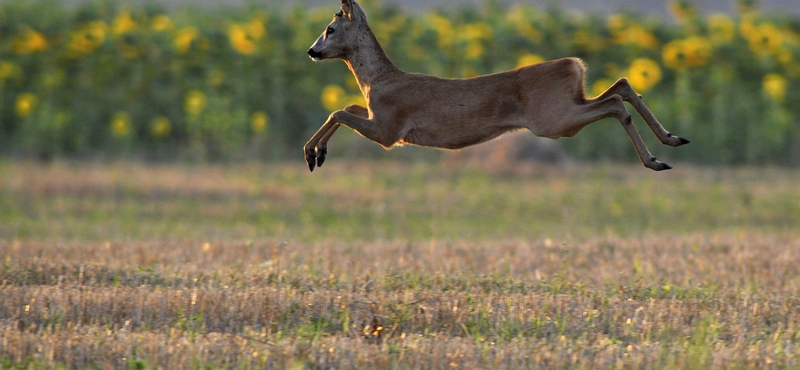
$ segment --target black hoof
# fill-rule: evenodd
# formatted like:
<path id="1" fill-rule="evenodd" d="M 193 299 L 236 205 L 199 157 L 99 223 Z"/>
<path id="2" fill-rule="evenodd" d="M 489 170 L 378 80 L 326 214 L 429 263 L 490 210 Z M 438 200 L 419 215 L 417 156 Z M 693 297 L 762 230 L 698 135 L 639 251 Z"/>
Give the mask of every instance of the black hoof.
<path id="1" fill-rule="evenodd" d="M 645 166 L 655 171 L 660 171 L 672 169 L 673 167 L 666 163 L 658 161 L 655 157 L 650 157 L 649 162 L 645 164 Z"/>
<path id="2" fill-rule="evenodd" d="M 316 157 L 317 163 L 317 167 L 321 167 L 324 162 L 326 158 L 327 150 L 327 146 L 323 144 L 323 147 L 317 151 L 317 159 Z"/>
<path id="3" fill-rule="evenodd" d="M 660 171 L 669 170 L 673 168 L 673 167 L 666 163 L 660 162 L 655 163 L 657 164 L 650 166 L 646 166 L 649 168 L 655 171 Z"/>
<path id="4" fill-rule="evenodd" d="M 305 158 L 309 168 L 311 172 L 313 172 L 315 167 L 316 167 L 316 159 L 314 155 L 312 154 L 306 154 Z"/>
<path id="5" fill-rule="evenodd" d="M 668 145 L 675 146 L 679 146 L 690 143 L 690 141 L 689 140 L 682 137 L 677 136 L 670 133 L 667 133 L 667 137 L 673 140 L 671 143 L 667 144 Z M 677 143 L 674 142 L 675 139 L 677 139 Z"/>

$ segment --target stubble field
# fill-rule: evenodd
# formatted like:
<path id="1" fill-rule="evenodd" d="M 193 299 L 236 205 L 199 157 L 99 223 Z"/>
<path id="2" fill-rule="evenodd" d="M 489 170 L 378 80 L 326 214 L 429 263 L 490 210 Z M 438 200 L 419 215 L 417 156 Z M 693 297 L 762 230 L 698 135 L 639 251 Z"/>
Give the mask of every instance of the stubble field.
<path id="1" fill-rule="evenodd" d="M 498 369 L 545 368 L 800 368 L 800 172 L 783 169 L 722 169 L 681 167 L 663 174 L 638 167 L 576 165 L 564 167 L 531 166 L 494 172 L 432 165 L 377 162 L 334 162 L 309 175 L 303 165 L 170 165 L 1 162 L 0 173 L 0 368 L 283 368 L 296 369 L 361 368 Z"/>

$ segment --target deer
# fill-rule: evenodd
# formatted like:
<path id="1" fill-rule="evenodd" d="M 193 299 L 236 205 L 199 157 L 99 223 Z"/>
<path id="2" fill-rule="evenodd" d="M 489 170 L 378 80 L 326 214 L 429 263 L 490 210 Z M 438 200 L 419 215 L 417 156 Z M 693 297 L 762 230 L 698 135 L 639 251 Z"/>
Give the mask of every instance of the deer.
<path id="1" fill-rule="evenodd" d="M 488 141 L 510 131 L 527 129 L 537 136 L 555 139 L 574 136 L 587 125 L 605 118 L 615 118 L 621 122 L 642 164 L 656 172 L 673 168 L 652 155 L 639 134 L 624 103 L 630 104 L 641 116 L 660 142 L 665 145 L 676 147 L 691 142 L 666 131 L 625 77 L 620 78 L 599 96 L 590 99 L 585 96 L 585 66 L 582 60 L 571 57 L 553 60 L 496 73 L 461 79 L 439 77 L 425 74 L 404 72 L 389 59 L 368 24 L 366 13 L 355 0 L 341 0 L 340 10 L 307 52 L 311 60 L 342 59 L 352 72 L 367 105 L 349 105 L 330 114 L 326 121 L 304 146 L 304 155 L 310 170 L 321 167 L 326 158 L 328 141 L 338 128 L 344 125 L 387 149 L 404 144 L 447 149 L 458 149 Z"/>

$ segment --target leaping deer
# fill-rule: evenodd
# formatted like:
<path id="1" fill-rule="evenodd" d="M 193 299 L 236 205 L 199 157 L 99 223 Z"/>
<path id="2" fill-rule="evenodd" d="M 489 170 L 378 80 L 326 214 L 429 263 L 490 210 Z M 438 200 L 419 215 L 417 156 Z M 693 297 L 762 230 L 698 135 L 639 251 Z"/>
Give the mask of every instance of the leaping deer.
<path id="1" fill-rule="evenodd" d="M 538 136 L 551 138 L 572 137 L 588 124 L 609 117 L 617 118 L 623 125 L 642 163 L 648 168 L 658 171 L 673 168 L 651 155 L 637 131 L 623 102 L 631 104 L 642 117 L 661 143 L 672 146 L 687 144 L 689 140 L 671 134 L 665 130 L 625 78 L 621 78 L 602 94 L 592 99 L 586 99 L 584 85 L 585 66 L 579 58 L 565 58 L 523 67 L 508 71 L 464 79 L 447 79 L 429 75 L 401 71 L 388 58 L 368 25 L 366 14 L 354 0 L 341 0 L 341 9 L 308 51 L 308 55 L 315 61 L 334 58 L 343 59 L 355 77 L 368 106 L 350 105 L 333 113 L 303 148 L 310 171 L 323 164 L 327 153 L 327 143 L 340 125 L 344 125 L 387 148 L 403 143 L 447 149 L 457 149 L 487 141 L 511 130 L 526 128 Z"/>

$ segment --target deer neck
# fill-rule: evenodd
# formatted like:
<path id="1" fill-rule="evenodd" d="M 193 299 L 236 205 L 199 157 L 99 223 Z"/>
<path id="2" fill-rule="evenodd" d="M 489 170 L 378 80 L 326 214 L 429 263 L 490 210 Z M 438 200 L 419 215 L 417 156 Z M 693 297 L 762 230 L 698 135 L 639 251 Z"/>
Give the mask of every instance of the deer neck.
<path id="1" fill-rule="evenodd" d="M 368 98 L 368 93 L 371 87 L 375 82 L 400 72 L 399 68 L 394 65 L 385 53 L 377 39 L 371 31 L 367 25 L 359 38 L 359 43 L 344 60 L 348 67 L 354 75 L 365 98 Z"/>

